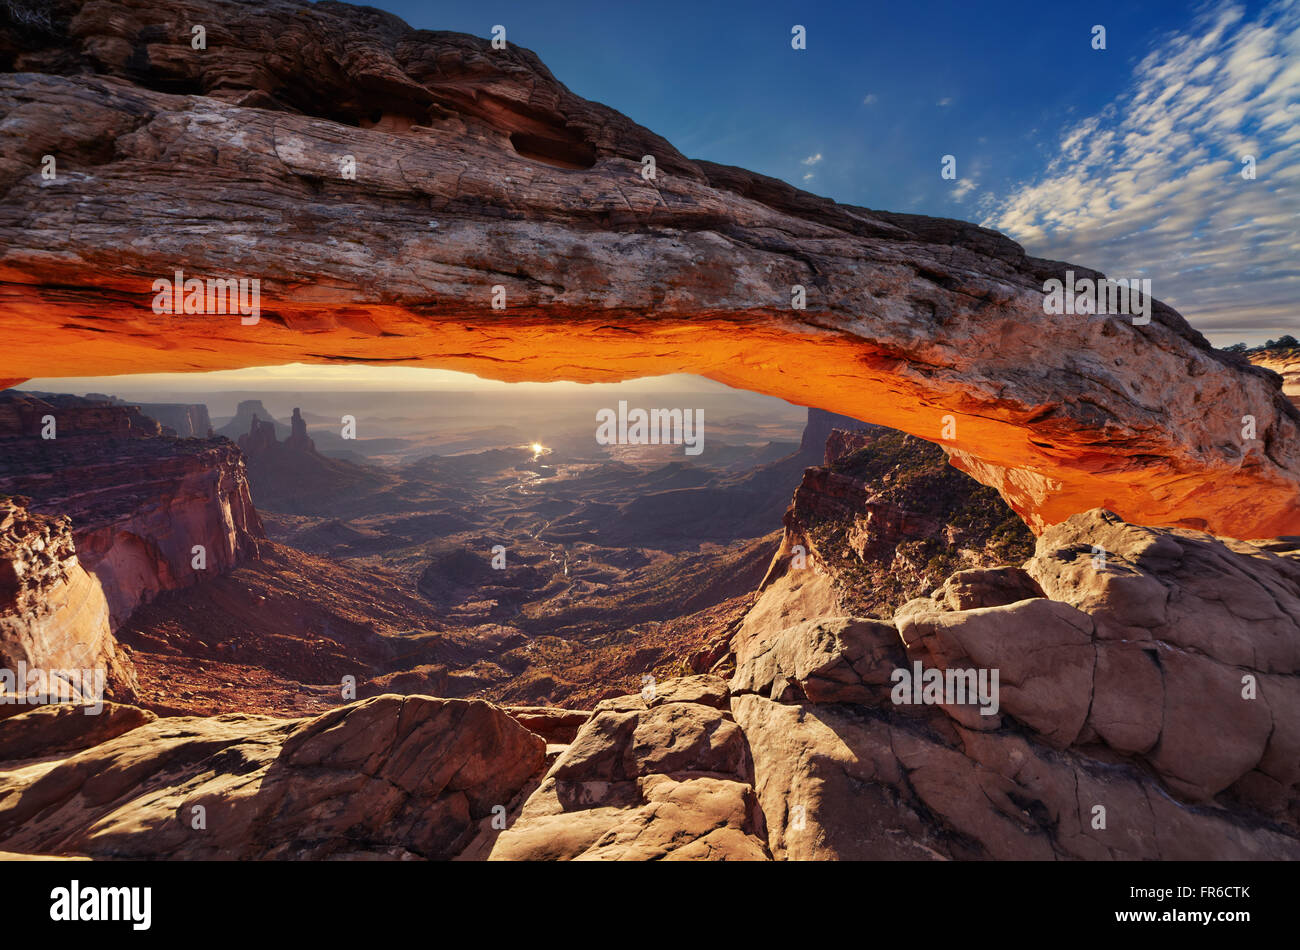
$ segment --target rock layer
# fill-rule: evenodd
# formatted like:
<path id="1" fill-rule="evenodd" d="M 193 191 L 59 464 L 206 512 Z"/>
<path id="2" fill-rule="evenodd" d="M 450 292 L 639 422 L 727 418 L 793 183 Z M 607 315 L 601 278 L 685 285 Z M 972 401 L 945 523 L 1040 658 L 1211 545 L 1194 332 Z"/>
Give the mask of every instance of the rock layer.
<path id="1" fill-rule="evenodd" d="M 224 439 L 178 439 L 159 436 L 160 426 L 126 406 L 112 406 L 64 396 L 56 402 L 8 394 L 0 399 L 0 492 L 30 497 L 33 511 L 69 516 L 80 562 L 99 579 L 109 606 L 111 623 L 115 630 L 138 604 L 151 600 L 158 592 L 187 586 L 212 573 L 222 573 L 257 552 L 257 542 L 266 535 L 251 500 L 243 456 L 234 444 Z M 41 438 L 42 417 L 55 418 L 55 439 Z M 196 562 L 196 546 L 203 548 L 201 562 Z"/>
<path id="2" fill-rule="evenodd" d="M 643 693 L 604 700 L 590 713 L 387 695 L 344 706 L 313 719 L 280 720 L 245 715 L 157 720 L 130 707 L 109 705 L 99 721 L 57 706 L 21 713 L 0 725 L 0 847 L 9 852 L 108 857 L 264 858 L 657 859 L 1036 859 L 1300 859 L 1300 540 L 1250 546 L 1194 532 L 1137 528 L 1097 509 L 1048 531 L 1027 566 L 966 570 L 897 611 L 893 622 L 826 613 L 834 604 L 812 580 L 797 590 L 787 574 L 767 588 L 737 635 L 734 678 L 700 675 L 648 684 Z M 918 663 L 926 670 L 997 669 L 1001 684 L 992 716 L 952 696 L 920 704 L 900 703 L 894 673 Z M 207 809 L 205 830 L 190 823 L 198 804 Z"/>
<path id="3" fill-rule="evenodd" d="M 1300 532 L 1300 416 L 1279 390 L 1277 376 L 1214 351 L 1176 312 L 1156 302 L 1150 320 L 1044 314 L 1042 281 L 1063 275 L 1067 265 L 1031 257 L 1008 238 L 969 224 L 840 205 L 744 170 L 687 159 L 659 136 L 563 87 L 530 51 L 462 35 L 411 30 L 391 15 L 343 5 L 182 0 L 163 9 L 142 0 L 54 1 L 47 24 L 0 28 L 0 110 L 6 117 L 0 137 L 0 326 L 8 377 L 215 369 L 296 361 L 410 363 L 461 369 L 504 380 L 609 380 L 685 371 L 939 440 L 957 465 L 998 490 L 1035 531 L 1101 505 L 1138 524 L 1192 526 L 1243 538 Z M 246 326 L 237 315 L 155 314 L 153 282 L 180 269 L 193 277 L 260 279 L 260 321 Z M 206 25 L 208 49 L 192 49 L 190 25 Z M 55 155 L 59 174 L 41 178 L 42 156 Z M 795 284 L 807 290 L 807 309 L 791 309 Z M 1242 415 L 1255 417 L 1256 438 L 1242 440 Z M 642 177 L 643 156 L 655 157 L 656 177 Z"/>
<path id="4" fill-rule="evenodd" d="M 14 693 L 27 693 L 28 683 L 16 682 L 20 664 L 45 671 L 103 670 L 106 685 L 115 695 L 132 696 L 136 681 L 129 661 L 122 653 L 110 630 L 108 605 L 98 579 L 84 569 L 78 560 L 69 519 L 35 514 L 14 500 L 0 498 L 0 668 L 15 676 Z M 26 708 L 20 705 L 0 705 L 0 718 Z M 64 679 L 76 690 L 69 697 L 84 693 L 81 680 Z M 12 704 L 13 695 L 4 701 Z"/>

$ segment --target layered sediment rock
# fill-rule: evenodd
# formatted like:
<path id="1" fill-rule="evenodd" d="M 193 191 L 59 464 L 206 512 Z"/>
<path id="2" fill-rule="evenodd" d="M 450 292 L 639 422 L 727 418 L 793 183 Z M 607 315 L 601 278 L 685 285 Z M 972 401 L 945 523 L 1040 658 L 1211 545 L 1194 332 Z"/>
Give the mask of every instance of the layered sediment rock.
<path id="1" fill-rule="evenodd" d="M 206 405 L 199 404 L 139 403 L 141 413 L 157 420 L 160 424 L 180 438 L 205 438 L 210 436 L 212 428 Z"/>
<path id="2" fill-rule="evenodd" d="M 780 610 L 766 590 L 736 638 L 732 681 L 706 675 L 648 684 L 643 693 L 601 701 L 590 714 L 540 709 L 500 709 L 485 703 L 384 695 L 304 721 L 248 716 L 160 720 L 112 706 L 112 719 L 94 726 L 52 708 L 22 714 L 0 729 L 0 843 L 7 851 L 105 857 L 458 857 L 464 859 L 1188 859 L 1300 859 L 1300 539 L 1252 546 L 1193 532 L 1140 529 L 1098 509 L 1045 534 L 1026 566 L 967 570 L 898 610 L 893 622 L 825 613 L 807 618 L 813 599 L 791 596 Z M 971 694 L 903 688 L 900 671 L 943 684 L 970 670 Z M 46 740 L 68 753 L 27 759 Z M 196 804 L 206 808 L 207 830 L 190 825 Z M 140 779 L 126 787 L 112 777 L 128 768 Z"/>
<path id="3" fill-rule="evenodd" d="M 141 412 L 138 406 L 112 403 L 108 399 L 98 400 L 63 394 L 12 392 L 0 392 L 0 439 L 19 439 L 53 441 L 61 437 L 136 438 L 162 435 L 162 424 Z"/>
<path id="4" fill-rule="evenodd" d="M 158 422 L 166 434 L 182 438 L 204 438 L 210 434 L 211 422 L 206 404 L 164 403 L 137 402 L 132 405 L 141 413 Z M 126 401 L 112 395 L 97 393 L 86 393 L 85 399 L 119 405 L 129 405 Z"/>
<path id="5" fill-rule="evenodd" d="M 25 508 L 25 500 L 0 497 L 0 668 L 15 677 L 4 703 L 13 703 L 15 694 L 28 694 L 31 681 L 17 682 L 20 669 L 40 669 L 46 677 L 57 671 L 76 671 L 77 677 L 65 677 L 69 697 L 96 700 L 94 681 L 86 682 L 81 671 L 103 671 L 105 680 L 97 685 L 129 699 L 135 688 L 134 673 L 110 631 L 108 605 L 98 579 L 84 569 L 77 558 L 72 529 L 67 518 L 36 514 Z M 24 707 L 0 704 L 0 718 Z"/>
<path id="6" fill-rule="evenodd" d="M 66 397 L 56 405 L 19 396 L 0 399 L 0 492 L 30 497 L 32 511 L 69 516 L 80 562 L 98 578 L 108 601 L 111 624 L 116 628 L 134 608 L 162 591 L 187 586 L 214 572 L 219 573 L 256 554 L 258 539 L 266 536 L 250 496 L 243 456 L 227 439 L 183 440 L 159 436 L 160 425 L 129 407 L 107 405 Z M 41 438 L 44 416 L 55 419 L 55 438 Z"/>
<path id="7" fill-rule="evenodd" d="M 1156 301 L 1149 319 L 1044 314 L 1044 280 L 1063 277 L 1068 265 L 1034 258 L 1002 235 L 965 223 L 840 205 L 749 171 L 688 159 L 661 138 L 610 109 L 574 96 L 529 51 L 459 34 L 415 31 L 388 14 L 344 5 L 185 0 L 161 8 L 144 0 L 54 1 L 47 25 L 0 26 L 0 110 L 7 116 L 0 140 L 0 323 L 8 378 L 224 368 L 290 362 L 362 361 L 440 366 L 505 379 L 602 381 L 686 371 L 941 441 L 957 465 L 998 490 L 1035 531 L 1101 505 L 1136 523 L 1193 526 L 1244 538 L 1300 532 L 1300 414 L 1280 391 L 1277 376 L 1216 351 L 1173 310 Z M 260 280 L 260 310 L 255 325 L 230 312 L 156 314 L 153 282 L 180 269 L 193 278 Z M 207 25 L 208 49 L 192 49 L 190 25 Z M 42 157 L 55 155 L 60 173 L 42 178 Z M 1255 438 L 1243 437 L 1242 415 L 1255 418 Z M 806 310 L 791 307 L 798 286 L 807 293 Z M 642 177 L 645 155 L 655 158 L 656 177 Z M 498 285 L 508 307 L 492 308 Z"/>

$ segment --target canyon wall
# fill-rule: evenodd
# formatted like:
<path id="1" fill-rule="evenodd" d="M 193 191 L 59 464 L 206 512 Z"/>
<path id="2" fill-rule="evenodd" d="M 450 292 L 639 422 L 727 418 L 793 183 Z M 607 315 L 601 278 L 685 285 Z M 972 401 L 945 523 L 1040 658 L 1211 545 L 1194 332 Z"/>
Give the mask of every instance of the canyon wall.
<path id="1" fill-rule="evenodd" d="M 1254 543 L 1131 525 L 1104 509 L 1083 513 L 1045 531 L 1022 566 L 970 566 L 873 618 L 857 611 L 863 564 L 896 572 L 898 551 L 937 529 L 924 521 L 937 494 L 966 513 L 986 510 L 992 492 L 939 464 L 934 447 L 895 432 L 848 441 L 833 431 L 827 444 L 851 450 L 807 471 L 787 516 L 785 542 L 730 644 L 729 679 L 710 674 L 647 682 L 640 693 L 601 700 L 592 711 L 508 711 L 487 703 L 380 695 L 306 720 L 252 716 L 158 720 L 132 707 L 111 707 L 102 723 L 50 706 L 0 721 L 0 835 L 15 852 L 109 858 L 377 858 L 707 860 L 1300 860 L 1300 540 L 1293 538 Z M 210 804 L 221 819 L 200 835 L 171 822 L 177 794 Z M 939 530 L 964 558 L 988 521 L 953 519 L 946 513 Z M 321 824 L 318 807 L 341 796 L 354 803 Z M 142 779 L 129 787 L 103 778 L 129 766 Z M 942 686 L 970 673 L 971 692 L 954 696 Z M 252 775 L 268 792 L 253 799 L 237 793 Z M 981 675 L 999 675 L 987 695 Z M 917 680 L 900 690 L 899 672 Z"/>
<path id="2" fill-rule="evenodd" d="M 995 492 L 946 464 L 942 451 L 923 440 L 875 427 L 833 428 L 825 436 L 825 464 L 806 468 L 784 517 L 782 541 L 762 586 L 826 588 L 823 599 L 825 612 L 887 617 L 905 600 L 930 591 L 955 571 L 1023 562 L 1033 551 L 1032 534 Z M 803 578 L 785 577 L 790 563 Z"/>
<path id="3" fill-rule="evenodd" d="M 109 623 L 109 608 L 98 579 L 79 563 L 68 518 L 36 514 L 14 499 L 0 497 L 0 668 L 16 674 L 20 663 L 47 671 L 104 669 L 108 687 L 115 696 L 131 698 L 136 684 L 131 665 L 114 640 Z M 23 708 L 0 706 L 0 718 Z M 26 683 L 15 683 L 15 692 L 26 693 Z"/>
<path id="4" fill-rule="evenodd" d="M 155 421 L 165 430 L 170 429 L 167 434 L 183 438 L 202 438 L 207 436 L 212 424 L 205 404 L 161 403 L 151 403 L 139 402 L 132 404 L 115 396 L 98 393 L 86 393 L 85 398 L 92 401 L 124 406 L 131 405 L 142 414 Z M 58 395 L 37 393 L 41 396 Z"/>
<path id="5" fill-rule="evenodd" d="M 1035 532 L 1099 505 L 1139 524 L 1188 526 L 1244 538 L 1300 533 L 1300 413 L 1282 393 L 1277 375 L 1215 350 L 1173 310 L 1155 300 L 1148 319 L 1044 313 L 1044 281 L 1098 272 L 1030 256 L 1007 237 L 967 223 L 841 205 L 749 171 L 688 159 L 655 133 L 564 88 L 531 51 L 460 34 L 412 30 L 392 15 L 347 5 L 180 0 L 163 8 L 143 0 L 53 1 L 48 25 L 0 27 L 0 192 L 0 337 L 5 345 L 5 379 L 318 362 L 363 362 L 439 366 L 506 380 L 606 381 L 682 371 L 895 428 L 942 444 L 955 464 L 999 491 Z M 154 281 L 182 269 L 187 277 L 260 280 L 256 323 L 231 313 L 155 313 Z M 192 50 L 190 24 L 207 24 L 209 49 Z M 43 155 L 55 155 L 59 171 L 51 181 L 41 176 Z"/>
<path id="6" fill-rule="evenodd" d="M 31 511 L 70 517 L 79 561 L 101 581 L 112 625 L 116 629 L 138 604 L 149 601 L 160 592 L 194 584 L 208 573 L 223 573 L 243 559 L 256 556 L 258 540 L 266 535 L 251 500 L 243 456 L 234 444 L 224 439 L 180 439 L 157 436 L 158 424 L 151 420 L 153 432 L 131 427 L 138 414 L 130 407 L 98 404 L 68 396 L 54 403 L 9 392 L 0 397 L 0 493 L 29 496 Z M 42 419 L 55 418 L 55 438 L 41 438 Z"/>
<path id="7" fill-rule="evenodd" d="M 139 403 L 140 412 L 156 420 L 163 426 L 171 429 L 179 438 L 206 438 L 211 428 L 211 423 L 206 406 L 201 404 L 173 404 Z"/>
<path id="8" fill-rule="evenodd" d="M 725 860 L 1298 860 L 1300 847 L 1300 551 L 1294 541 L 1257 546 L 1189 531 L 1138 528 L 1098 509 L 1045 532 L 1025 567 L 963 570 L 884 620 L 843 614 L 770 585 L 735 638 L 734 676 L 699 675 L 648 683 L 640 693 L 602 700 L 591 712 L 520 717 L 488 703 L 384 695 L 305 719 L 236 716 L 155 720 L 118 706 L 105 725 L 52 706 L 0 721 L 0 836 L 10 851 L 109 858 L 377 858 Z M 898 670 L 945 677 L 951 672 L 999 670 L 1001 687 L 992 698 L 898 688 Z M 199 834 L 174 821 L 176 797 L 209 806 L 209 826 Z M 29 760 L 52 740 L 82 752 Z M 112 778 L 128 767 L 140 780 L 129 785 Z M 263 783 L 257 796 L 238 794 L 249 780 Z"/>

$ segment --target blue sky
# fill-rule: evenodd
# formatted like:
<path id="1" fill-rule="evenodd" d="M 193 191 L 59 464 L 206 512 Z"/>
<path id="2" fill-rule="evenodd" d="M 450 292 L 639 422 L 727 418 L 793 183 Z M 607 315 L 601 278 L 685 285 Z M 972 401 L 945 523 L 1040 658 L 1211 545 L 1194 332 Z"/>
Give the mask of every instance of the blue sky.
<path id="1" fill-rule="evenodd" d="M 970 219 L 1003 230 L 1040 256 L 1076 261 L 1118 276 L 1151 276 L 1155 295 L 1174 305 L 1217 344 L 1258 341 L 1300 328 L 1300 0 L 1265 3 L 1088 2 L 722 3 L 507 2 L 458 0 L 434 3 L 389 0 L 379 4 L 417 27 L 490 35 L 493 24 L 505 25 L 509 42 L 531 48 L 575 93 L 610 105 L 664 136 L 688 156 L 748 167 L 849 204 Z M 958 181 L 940 179 L 940 158 L 956 155 Z M 1257 179 L 1239 177 L 1241 154 L 1257 156 Z M 790 48 L 792 25 L 807 27 L 807 50 Z M 1092 27 L 1106 26 L 1106 50 L 1092 49 Z"/>

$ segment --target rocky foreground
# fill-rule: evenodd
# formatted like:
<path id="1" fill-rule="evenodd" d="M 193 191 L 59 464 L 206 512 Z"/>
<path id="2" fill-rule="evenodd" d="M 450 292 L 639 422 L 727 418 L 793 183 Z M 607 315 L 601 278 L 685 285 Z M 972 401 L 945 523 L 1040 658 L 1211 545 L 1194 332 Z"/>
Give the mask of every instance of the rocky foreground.
<path id="1" fill-rule="evenodd" d="M 96 718 L 69 706 L 46 706 L 0 720 L 0 847 L 10 852 L 91 857 L 550 859 L 1296 859 L 1300 846 L 1300 538 L 1248 544 L 1189 531 L 1141 528 L 1096 509 L 1047 531 L 1024 566 L 961 570 L 927 597 L 910 600 L 888 621 L 840 614 L 832 574 L 780 556 L 732 646 L 735 672 L 730 681 L 708 674 L 648 684 L 641 693 L 600 702 L 592 712 L 507 708 L 480 701 L 382 695 L 301 720 L 238 715 L 160 719 L 129 706 L 110 706 Z M 986 704 L 899 704 L 894 672 L 996 668 L 1001 678 L 994 716 Z"/>

